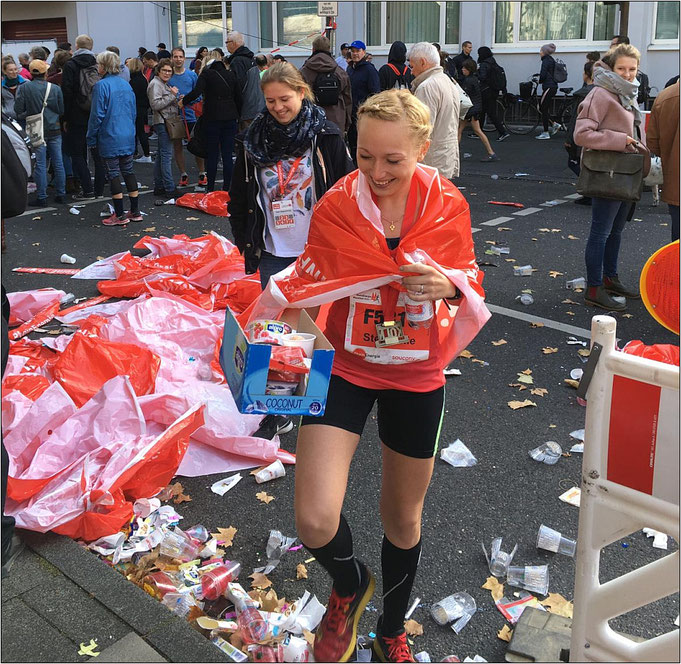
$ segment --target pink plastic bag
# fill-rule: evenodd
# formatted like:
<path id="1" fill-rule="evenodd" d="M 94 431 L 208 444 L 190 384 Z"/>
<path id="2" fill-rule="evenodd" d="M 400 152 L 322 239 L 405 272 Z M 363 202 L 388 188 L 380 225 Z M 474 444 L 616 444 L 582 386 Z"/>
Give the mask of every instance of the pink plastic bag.
<path id="1" fill-rule="evenodd" d="M 11 309 L 9 325 L 14 326 L 29 320 L 47 306 L 56 301 L 60 301 L 66 294 L 64 291 L 50 288 L 41 289 L 8 293 L 7 297 L 9 301 Z"/>

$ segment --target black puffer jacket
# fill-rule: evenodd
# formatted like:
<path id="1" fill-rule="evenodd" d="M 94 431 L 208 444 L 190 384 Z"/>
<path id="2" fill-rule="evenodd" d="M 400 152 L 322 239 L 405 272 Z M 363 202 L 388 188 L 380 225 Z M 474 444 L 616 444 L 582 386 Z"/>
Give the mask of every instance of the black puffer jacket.
<path id="1" fill-rule="evenodd" d="M 192 91 L 183 98 L 183 104 L 188 105 L 192 103 L 202 95 L 204 95 L 204 103 L 203 116 L 204 121 L 217 121 L 236 120 L 240 116 L 242 104 L 242 90 L 233 71 L 227 70 L 222 61 L 215 61 L 201 72 L 196 85 Z"/>
<path id="2" fill-rule="evenodd" d="M 489 90 L 494 90 L 490 84 L 489 80 L 492 74 L 492 69 L 497 65 L 495 57 L 491 56 L 478 61 L 478 70 L 477 74 L 481 89 L 483 93 Z"/>
<path id="3" fill-rule="evenodd" d="M 80 85 L 80 70 L 96 64 L 95 56 L 90 53 L 81 53 L 74 56 L 65 63 L 62 72 L 62 82 L 61 87 L 64 100 L 64 113 L 63 120 L 70 125 L 84 127 L 88 126 L 89 116 L 89 111 L 85 111 L 77 104 L 77 97 L 79 93 Z"/>
<path id="4" fill-rule="evenodd" d="M 551 55 L 547 54 L 541 57 L 541 67 L 539 81 L 542 85 L 542 90 L 544 91 L 553 87 L 557 88 L 558 84 L 554 78 L 555 64 L 556 64 L 554 59 Z"/>
<path id="5" fill-rule="evenodd" d="M 245 259 L 246 274 L 251 274 L 257 271 L 260 261 L 261 253 L 265 250 L 264 235 L 266 221 L 260 199 L 260 186 L 255 165 L 246 152 L 243 144 L 244 132 L 236 137 L 235 149 L 236 157 L 230 188 L 229 219 L 235 243 Z M 337 125 L 327 120 L 326 124 L 313 143 L 313 168 L 316 198 L 318 200 L 342 177 L 355 169 L 350 158 L 340 130 Z"/>
<path id="6" fill-rule="evenodd" d="M 254 53 L 244 45 L 242 45 L 232 54 L 227 59 L 227 63 L 236 76 L 241 91 L 245 88 L 247 71 L 255 65 L 254 60 Z"/>
<path id="7" fill-rule="evenodd" d="M 410 68 L 406 64 L 406 59 L 407 49 L 405 43 L 400 41 L 396 41 L 392 43 L 388 56 L 388 63 L 382 66 L 378 71 L 381 90 L 386 90 L 394 88 L 398 80 L 398 76 L 390 65 L 393 65 L 398 71 L 407 89 L 411 89 L 411 84 L 414 78 Z"/>

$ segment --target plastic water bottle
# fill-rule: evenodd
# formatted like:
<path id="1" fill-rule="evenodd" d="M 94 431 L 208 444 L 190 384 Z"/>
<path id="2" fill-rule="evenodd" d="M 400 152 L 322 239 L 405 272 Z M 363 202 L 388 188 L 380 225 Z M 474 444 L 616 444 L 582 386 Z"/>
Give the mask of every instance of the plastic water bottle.
<path id="1" fill-rule="evenodd" d="M 241 585 L 237 583 L 228 583 L 227 596 L 234 604 L 237 614 L 237 619 L 242 639 L 248 643 L 253 643 L 258 642 L 265 638 L 267 631 L 267 623 L 258 610 L 255 603 L 247 594 Z"/>
<path id="2" fill-rule="evenodd" d="M 241 568 L 241 563 L 234 561 L 225 561 L 225 564 L 217 567 L 203 574 L 201 578 L 202 594 L 204 599 L 215 600 L 225 593 L 229 583 L 234 581 L 238 578 Z"/>
<path id="3" fill-rule="evenodd" d="M 428 329 L 433 321 L 434 315 L 434 307 L 432 301 L 415 301 L 405 294 L 405 306 L 407 323 L 412 328 L 417 329 L 421 328 Z M 425 256 L 419 249 L 406 255 L 414 263 L 426 263 Z"/>

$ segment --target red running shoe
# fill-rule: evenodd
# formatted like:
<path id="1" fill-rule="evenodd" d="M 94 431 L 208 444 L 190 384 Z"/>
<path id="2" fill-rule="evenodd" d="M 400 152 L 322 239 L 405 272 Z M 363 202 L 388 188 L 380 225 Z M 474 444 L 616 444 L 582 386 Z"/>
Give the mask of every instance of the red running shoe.
<path id="1" fill-rule="evenodd" d="M 181 173 L 180 181 L 178 185 L 176 186 L 181 187 L 188 187 L 189 185 L 189 180 L 188 176 L 186 173 L 182 174 Z"/>
<path id="2" fill-rule="evenodd" d="M 208 183 L 207 176 L 208 175 L 204 172 L 199 174 L 198 183 L 199 186 L 206 187 Z"/>
<path id="3" fill-rule="evenodd" d="M 372 648 L 377 659 L 381 662 L 416 662 L 407 640 L 406 630 L 393 637 L 384 636 L 382 632 L 382 615 L 379 619 L 375 637 Z"/>
<path id="4" fill-rule="evenodd" d="M 129 223 L 129 221 L 124 214 L 120 219 L 115 213 L 110 216 L 102 219 L 102 224 L 108 226 L 121 225 L 125 225 Z"/>
<path id="5" fill-rule="evenodd" d="M 143 217 L 141 213 L 139 211 L 135 213 L 131 211 L 124 213 L 123 219 L 127 219 L 128 221 L 139 222 L 143 221 Z"/>
<path id="6" fill-rule="evenodd" d="M 333 588 L 329 601 L 326 613 L 317 629 L 313 649 L 315 661 L 320 662 L 347 662 L 355 651 L 357 632 L 357 626 L 362 613 L 374 592 L 375 580 L 372 574 L 364 564 L 358 561 L 362 576 L 362 582 L 355 593 L 348 597 L 341 597 Z"/>

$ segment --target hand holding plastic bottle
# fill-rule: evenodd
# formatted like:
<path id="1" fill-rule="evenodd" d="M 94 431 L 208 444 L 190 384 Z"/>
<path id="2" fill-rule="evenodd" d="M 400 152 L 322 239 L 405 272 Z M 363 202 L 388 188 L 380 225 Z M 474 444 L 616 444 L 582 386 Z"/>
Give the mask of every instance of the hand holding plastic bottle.
<path id="1" fill-rule="evenodd" d="M 410 274 L 402 279 L 403 286 L 407 289 L 408 296 L 415 301 L 432 301 L 440 299 L 450 299 L 457 296 L 457 288 L 446 276 L 433 267 L 426 264 L 422 252 L 417 250 L 407 256 L 414 261 L 412 264 L 400 266 L 399 271 Z"/>

